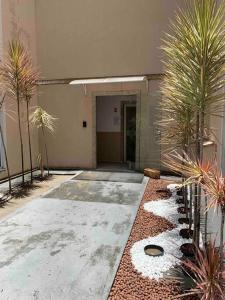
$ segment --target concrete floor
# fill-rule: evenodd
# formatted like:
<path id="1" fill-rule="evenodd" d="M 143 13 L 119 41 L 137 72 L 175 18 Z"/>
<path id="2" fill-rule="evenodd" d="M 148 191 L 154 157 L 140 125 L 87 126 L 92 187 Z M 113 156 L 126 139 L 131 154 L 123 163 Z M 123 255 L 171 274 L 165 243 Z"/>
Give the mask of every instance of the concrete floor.
<path id="1" fill-rule="evenodd" d="M 145 177 L 142 183 L 111 182 L 76 180 L 70 180 L 50 192 L 41 199 L 36 199 L 0 222 L 0 299 L 8 300 L 46 300 L 50 299 L 55 300 L 90 300 L 107 299 L 115 275 L 141 199 L 147 182 Z"/>

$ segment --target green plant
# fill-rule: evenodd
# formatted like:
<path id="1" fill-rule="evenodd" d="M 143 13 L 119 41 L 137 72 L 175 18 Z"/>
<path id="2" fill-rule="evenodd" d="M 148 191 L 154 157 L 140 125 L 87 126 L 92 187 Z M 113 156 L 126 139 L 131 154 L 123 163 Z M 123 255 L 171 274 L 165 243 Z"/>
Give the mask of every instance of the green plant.
<path id="1" fill-rule="evenodd" d="M 22 44 L 19 40 L 13 40 L 9 45 L 8 54 L 4 61 L 0 65 L 0 70 L 1 82 L 3 86 L 4 91 L 11 97 L 16 100 L 17 106 L 17 111 L 19 132 L 20 146 L 21 157 L 22 179 L 23 185 L 25 181 L 24 174 L 24 150 L 22 133 L 21 120 L 21 107 L 22 95 L 24 79 L 25 70 L 28 63 L 28 59 L 24 48 Z"/>
<path id="2" fill-rule="evenodd" d="M 200 163 L 200 161 L 196 161 L 195 159 L 191 159 L 184 151 L 182 155 L 177 152 L 177 150 L 165 155 L 164 165 L 168 168 L 172 170 L 172 171 L 182 175 L 186 179 L 184 183 L 183 182 L 184 186 L 190 185 L 191 189 L 193 184 L 197 184 L 199 185 L 203 183 L 204 182 L 205 174 L 209 173 L 213 167 L 213 163 L 212 162 L 204 163 Z M 207 210 L 206 211 L 205 218 L 205 242 L 207 242 L 207 221 L 208 215 Z M 190 220 L 192 217 L 192 207 L 190 207 Z M 194 228 L 196 227 L 196 223 L 194 221 Z M 191 229 L 191 226 L 189 226 L 189 229 Z M 206 210 L 207 209 L 207 205 L 206 203 Z M 207 198 L 206 196 L 205 199 Z"/>
<path id="3" fill-rule="evenodd" d="M 205 194 L 209 199 L 206 209 L 206 213 L 210 208 L 220 209 L 221 213 L 220 239 L 220 248 L 221 264 L 221 268 L 223 268 L 224 241 L 225 210 L 225 177 L 222 176 L 222 173 L 214 162 L 209 162 L 206 164 L 202 164 L 191 159 L 185 154 L 185 159 L 177 153 L 172 154 L 167 156 L 167 162 L 164 163 L 170 168 L 174 170 L 179 173 L 183 173 L 187 178 L 185 184 L 188 184 L 196 182 L 201 185 L 203 189 Z"/>
<path id="4" fill-rule="evenodd" d="M 35 93 L 36 83 L 38 79 L 38 71 L 34 70 L 31 57 L 27 51 L 26 51 L 24 55 L 26 56 L 26 60 L 27 62 L 23 70 L 23 76 L 22 87 L 23 99 L 25 100 L 26 104 L 26 119 L 27 125 L 28 139 L 29 149 L 30 163 L 31 183 L 33 182 L 33 173 L 32 152 L 31 136 L 30 131 L 30 119 L 29 115 L 31 99 Z"/>
<path id="5" fill-rule="evenodd" d="M 224 280 L 225 279 L 224 268 L 222 271 L 220 268 L 220 256 L 218 251 L 215 246 L 215 242 L 210 241 L 207 246 L 203 249 L 196 247 L 196 261 L 188 260 L 184 261 L 184 269 L 194 281 L 196 287 L 189 292 L 179 297 L 180 298 L 190 295 L 198 295 L 201 300 L 221 300 L 225 299 Z"/>
<path id="6" fill-rule="evenodd" d="M 45 132 L 46 129 L 51 132 L 54 132 L 54 122 L 56 119 L 45 111 L 45 110 L 40 107 L 37 107 L 31 117 L 31 121 L 37 128 L 41 130 L 44 145 L 46 160 L 46 162 L 48 173 L 49 176 L 49 164 L 47 146 Z M 41 158 L 42 160 L 42 155 Z"/>
<path id="7" fill-rule="evenodd" d="M 194 129 L 191 136 L 195 144 L 195 155 L 196 161 L 202 163 L 203 157 L 203 143 L 205 138 L 208 138 L 206 118 L 207 115 L 221 115 L 222 107 L 224 103 L 224 92 L 225 60 L 225 24 L 224 19 L 225 5 L 224 1 L 218 6 L 216 0 L 197 0 L 186 2 L 185 8 L 177 13 L 176 20 L 171 26 L 171 30 L 172 34 L 168 34 L 163 48 L 166 56 L 165 70 L 166 68 L 163 90 L 165 101 L 169 101 L 169 104 L 172 108 L 172 112 L 167 116 L 167 120 L 172 120 L 170 123 L 177 122 L 175 128 L 179 127 L 179 121 L 176 112 L 177 107 L 185 108 L 184 111 L 191 112 L 191 120 L 188 120 L 188 124 L 194 124 L 190 128 Z M 196 184 L 195 193 L 196 197 L 194 202 L 195 214 L 195 231 L 194 238 L 196 243 L 199 244 L 200 222 L 200 211 L 201 189 Z M 169 132 L 174 126 L 167 125 Z"/>

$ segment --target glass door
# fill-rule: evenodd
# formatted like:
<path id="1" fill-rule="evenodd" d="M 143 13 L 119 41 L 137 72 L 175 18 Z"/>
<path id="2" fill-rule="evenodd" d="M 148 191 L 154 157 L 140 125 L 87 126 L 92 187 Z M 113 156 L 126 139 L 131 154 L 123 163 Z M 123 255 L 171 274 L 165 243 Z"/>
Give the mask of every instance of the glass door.
<path id="1" fill-rule="evenodd" d="M 125 104 L 124 109 L 124 152 L 125 162 L 129 162 L 133 163 L 135 162 L 136 152 L 136 105 L 129 104 Z"/>

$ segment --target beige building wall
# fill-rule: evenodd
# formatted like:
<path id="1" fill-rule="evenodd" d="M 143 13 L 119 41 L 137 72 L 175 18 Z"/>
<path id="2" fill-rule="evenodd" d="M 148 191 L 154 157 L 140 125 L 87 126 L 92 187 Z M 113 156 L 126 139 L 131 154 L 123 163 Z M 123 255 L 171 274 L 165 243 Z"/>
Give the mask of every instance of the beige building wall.
<path id="1" fill-rule="evenodd" d="M 38 55 L 38 59 L 43 79 L 67 78 L 128 75 L 157 74 L 162 72 L 162 53 L 160 49 L 164 32 L 169 31 L 169 19 L 173 18 L 177 4 L 182 5 L 184 0 L 159 0 L 155 1 L 143 0 L 116 0 L 112 1 L 98 0 L 63 0 L 36 0 Z M 139 116 L 138 133 L 140 146 L 137 150 L 139 169 L 148 166 L 159 167 L 160 161 L 160 150 L 157 140 L 157 133 L 155 122 L 158 117 L 156 107 L 160 101 L 159 94 L 159 81 L 152 81 L 149 85 L 149 91 L 147 91 L 146 83 L 133 84 L 93 85 L 88 87 L 87 95 L 84 94 L 83 86 L 44 86 L 39 88 L 39 101 L 41 105 L 58 118 L 56 131 L 54 135 L 50 136 L 48 142 L 50 157 L 50 165 L 54 167 L 83 167 L 90 168 L 96 166 L 95 139 L 95 109 L 93 100 L 96 95 L 119 93 L 137 93 L 139 98 Z M 82 120 L 87 121 L 87 128 L 82 128 Z"/>
<path id="2" fill-rule="evenodd" d="M 69 168 L 96 168 L 96 96 L 111 95 L 137 95 L 137 129 L 136 169 L 142 169 L 147 166 L 159 167 L 160 161 L 160 149 L 155 137 L 156 133 L 156 127 L 154 123 L 157 116 L 157 107 L 159 102 L 158 85 L 158 81 L 150 82 L 148 91 L 145 81 L 141 83 L 111 84 L 100 84 L 87 86 L 86 93 L 82 86 L 76 86 L 68 85 L 44 86 L 39 88 L 39 92 L 42 96 L 39 98 L 40 104 L 43 107 L 52 115 L 57 118 L 55 134 L 48 134 L 48 147 L 50 155 L 50 164 L 52 167 Z M 87 128 L 82 127 L 83 120 L 87 122 Z"/>
<path id="3" fill-rule="evenodd" d="M 1 30 L 1 39 L 0 43 L 1 47 L 1 57 L 4 61 L 7 51 L 9 41 L 19 37 L 30 51 L 35 65 L 37 63 L 36 46 L 36 35 L 35 12 L 35 0 L 0 0 L 0 7 L 1 15 L 0 13 L 2 27 Z M 20 148 L 18 126 L 18 121 L 16 112 L 17 108 L 15 101 L 7 97 L 4 110 L 7 112 L 3 118 L 3 126 L 5 130 L 6 143 L 11 173 L 14 174 L 21 172 Z M 23 140 L 24 140 L 25 168 L 28 170 L 29 166 L 28 144 L 25 117 L 25 106 L 23 103 L 22 108 Z M 36 130 L 32 130 L 33 160 L 34 167 L 36 164 L 36 159 L 38 151 L 38 139 Z M 37 98 L 32 100 L 31 106 L 37 106 Z M 6 175 L 6 171 L 1 171 L 0 178 L 4 178 Z"/>
<path id="4" fill-rule="evenodd" d="M 183 4 L 185 0 L 115 0 L 111 1 L 101 0 L 36 0 L 37 18 L 38 55 L 42 76 L 47 79 L 55 78 L 100 76 L 141 74 L 158 73 L 162 72 L 162 66 L 160 62 L 162 55 L 160 48 L 164 32 L 168 32 L 169 24 L 169 19 L 173 18 L 175 9 Z"/>

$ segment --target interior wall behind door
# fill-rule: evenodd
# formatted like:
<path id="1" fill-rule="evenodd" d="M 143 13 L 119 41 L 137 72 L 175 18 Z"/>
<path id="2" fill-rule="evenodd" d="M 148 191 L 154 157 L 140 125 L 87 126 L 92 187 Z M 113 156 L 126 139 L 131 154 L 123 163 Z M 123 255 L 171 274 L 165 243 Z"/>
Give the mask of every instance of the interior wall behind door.
<path id="1" fill-rule="evenodd" d="M 101 162 L 105 162 L 118 163 L 123 161 L 123 136 L 121 126 L 121 100 L 120 96 L 100 96 L 96 98 L 96 109 L 97 131 L 97 161 L 101 163 Z"/>

